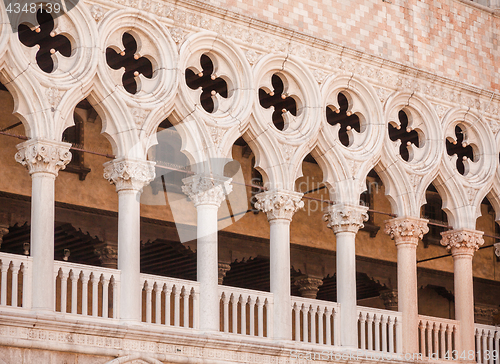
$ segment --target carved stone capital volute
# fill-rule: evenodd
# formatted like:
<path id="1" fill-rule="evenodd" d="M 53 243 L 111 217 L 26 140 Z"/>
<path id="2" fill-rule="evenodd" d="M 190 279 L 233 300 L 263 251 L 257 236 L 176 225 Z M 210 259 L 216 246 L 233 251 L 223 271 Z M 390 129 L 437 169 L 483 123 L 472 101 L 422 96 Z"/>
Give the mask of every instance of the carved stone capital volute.
<path id="1" fill-rule="evenodd" d="M 306 276 L 301 276 L 295 279 L 294 283 L 298 288 L 301 297 L 307 298 L 316 299 L 319 288 L 323 283 L 323 279 Z"/>
<path id="2" fill-rule="evenodd" d="M 429 229 L 427 225 L 428 220 L 418 218 L 408 217 L 402 217 L 400 218 L 396 218 L 386 221 L 385 232 L 387 234 L 394 240 L 397 246 L 403 244 L 411 244 L 417 246 L 419 239 L 422 239 L 425 234 L 428 233 Z"/>
<path id="3" fill-rule="evenodd" d="M 455 230 L 446 231 L 441 233 L 442 237 L 441 241 L 441 245 L 445 246 L 449 250 L 451 250 L 453 257 L 466 256 L 473 256 L 474 252 L 478 250 L 480 245 L 484 245 L 483 232 L 475 230 L 467 229 L 459 229 Z"/>
<path id="4" fill-rule="evenodd" d="M 121 158 L 108 162 L 104 164 L 104 178 L 108 180 L 111 184 L 115 184 L 117 191 L 128 190 L 141 191 L 143 187 L 150 183 L 155 177 L 155 163 L 150 161 L 133 160 Z"/>
<path id="5" fill-rule="evenodd" d="M 341 232 L 350 232 L 357 233 L 359 229 L 364 227 L 363 222 L 368 220 L 368 207 L 358 205 L 358 206 L 342 204 L 336 204 L 328 207 L 328 209 L 323 218 L 327 223 L 327 227 L 332 229 L 335 234 Z"/>
<path id="6" fill-rule="evenodd" d="M 304 202 L 301 200 L 303 195 L 304 194 L 292 191 L 281 190 L 275 189 L 277 190 L 266 191 L 255 195 L 257 201 L 254 205 L 256 209 L 260 210 L 267 214 L 267 217 L 269 221 L 280 219 L 291 221 L 293 216 L 296 211 L 304 206 Z"/>
<path id="7" fill-rule="evenodd" d="M 232 180 L 231 178 L 223 177 L 217 177 L 210 175 L 205 175 L 201 174 L 188 177 L 183 180 L 184 186 L 182 186 L 182 191 L 186 194 L 196 207 L 200 205 L 214 205 L 219 207 L 226 197 L 232 190 L 231 184 Z"/>
<path id="8" fill-rule="evenodd" d="M 31 175 L 35 173 L 49 173 L 57 176 L 59 170 L 64 169 L 71 160 L 72 155 L 70 151 L 71 145 L 70 143 L 66 143 L 39 139 L 31 139 L 23 143 L 17 145 L 18 152 L 15 155 L 15 160 L 22 165 L 26 167 Z"/>

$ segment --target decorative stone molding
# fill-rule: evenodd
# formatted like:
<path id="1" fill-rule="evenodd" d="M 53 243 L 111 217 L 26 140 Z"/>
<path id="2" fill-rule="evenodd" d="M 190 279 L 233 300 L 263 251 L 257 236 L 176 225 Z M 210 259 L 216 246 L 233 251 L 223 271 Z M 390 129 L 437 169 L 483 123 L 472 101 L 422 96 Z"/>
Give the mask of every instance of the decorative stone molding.
<path id="1" fill-rule="evenodd" d="M 218 284 L 221 285 L 223 284 L 223 281 L 227 273 L 231 268 L 230 264 L 229 263 L 219 262 L 218 265 Z"/>
<path id="2" fill-rule="evenodd" d="M 327 227 L 332 229 L 335 234 L 341 232 L 350 232 L 357 233 L 359 229 L 364 227 L 363 222 L 368 220 L 368 207 L 342 204 L 336 204 L 329 207 L 327 213 L 323 215 L 323 220 L 327 222 Z"/>
<path id="3" fill-rule="evenodd" d="M 145 186 L 151 182 L 155 177 L 155 163 L 150 161 L 130 160 L 122 158 L 111 161 L 104 164 L 104 172 L 103 176 L 111 183 L 116 185 L 116 191 L 131 190 L 140 191 Z"/>
<path id="4" fill-rule="evenodd" d="M 500 258 L 500 243 L 496 243 L 494 244 L 495 250 L 495 255 L 498 257 L 496 258 Z"/>
<path id="5" fill-rule="evenodd" d="M 101 262 L 102 266 L 108 268 L 117 269 L 117 264 L 118 254 L 117 245 L 109 242 L 103 242 L 94 250 L 94 254 L 98 256 Z"/>
<path id="6" fill-rule="evenodd" d="M 380 293 L 380 297 L 384 302 L 385 309 L 389 310 L 398 311 L 398 293 L 397 289 L 392 289 L 388 290 L 385 290 Z"/>
<path id="7" fill-rule="evenodd" d="M 59 170 L 64 169 L 71 160 L 72 155 L 70 151 L 71 145 L 70 143 L 57 142 L 39 139 L 31 139 L 23 143 L 17 145 L 18 151 L 15 156 L 15 160 L 22 165 L 26 167 L 31 175 L 40 172 L 54 174 L 52 175 L 57 176 Z"/>
<path id="8" fill-rule="evenodd" d="M 301 296 L 305 298 L 316 299 L 319 288 L 323 283 L 323 280 L 319 278 L 310 277 L 306 275 L 298 277 L 295 281 L 294 284 L 299 287 L 298 289 Z"/>
<path id="9" fill-rule="evenodd" d="M 500 313 L 500 307 L 496 306 L 480 304 L 476 303 L 474 306 L 474 310 L 475 322 L 486 325 L 498 325 L 500 322 L 496 322 Z"/>
<path id="10" fill-rule="evenodd" d="M 475 230 L 467 229 L 459 229 L 455 230 L 446 231 L 441 233 L 442 237 L 441 241 L 441 245 L 445 246 L 449 250 L 451 250 L 453 256 L 460 255 L 468 255 L 473 256 L 474 252 L 478 250 L 480 245 L 484 245 L 483 232 Z"/>
<path id="11" fill-rule="evenodd" d="M 182 186 L 182 190 L 189 198 L 193 202 L 195 207 L 199 205 L 216 205 L 218 208 L 232 190 L 231 184 L 232 180 L 231 178 L 221 177 L 215 177 L 208 175 L 195 175 L 184 179 L 183 180 L 184 186 Z"/>
<path id="12" fill-rule="evenodd" d="M 257 201 L 254 205 L 256 209 L 260 210 L 267 214 L 268 221 L 270 221 L 277 219 L 283 219 L 291 221 L 294 213 L 299 209 L 303 208 L 305 202 L 301 201 L 303 194 L 297 192 L 275 189 L 277 190 L 267 191 L 255 195 Z"/>
<path id="13" fill-rule="evenodd" d="M 418 244 L 418 240 L 422 239 L 425 234 L 428 233 L 429 229 L 427 224 L 428 220 L 418 218 L 408 217 L 402 218 L 396 218 L 386 221 L 385 232 L 387 234 L 394 240 L 397 246 L 400 244 L 414 244 L 415 246 Z"/>

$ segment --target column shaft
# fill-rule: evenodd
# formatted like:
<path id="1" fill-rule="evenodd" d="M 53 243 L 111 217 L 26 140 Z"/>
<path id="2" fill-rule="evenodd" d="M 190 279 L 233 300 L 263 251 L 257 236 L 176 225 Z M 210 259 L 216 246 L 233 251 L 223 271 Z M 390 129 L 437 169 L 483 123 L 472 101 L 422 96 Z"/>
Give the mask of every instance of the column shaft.
<path id="1" fill-rule="evenodd" d="M 464 349 L 467 355 L 469 350 L 475 351 L 474 332 L 474 303 L 473 286 L 472 263 L 473 256 L 468 254 L 454 254 L 454 280 L 455 302 L 455 317 L 460 323 L 461 341 L 460 354 Z"/>

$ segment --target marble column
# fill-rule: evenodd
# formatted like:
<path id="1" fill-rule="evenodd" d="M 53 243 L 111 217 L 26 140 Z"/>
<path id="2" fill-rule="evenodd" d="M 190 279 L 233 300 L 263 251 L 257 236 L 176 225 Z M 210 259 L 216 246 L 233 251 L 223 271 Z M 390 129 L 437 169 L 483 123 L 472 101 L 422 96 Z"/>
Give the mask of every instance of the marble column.
<path id="1" fill-rule="evenodd" d="M 152 181 L 155 176 L 154 162 L 119 158 L 104 164 L 104 178 L 115 184 L 119 199 L 118 218 L 118 268 L 121 272 L 120 307 L 120 319 L 125 322 L 134 323 L 140 322 L 141 318 L 142 286 L 140 280 L 140 196 L 143 187 Z"/>
<path id="2" fill-rule="evenodd" d="M 64 169 L 71 159 L 71 154 L 69 150 L 72 144 L 38 139 L 32 139 L 17 145 L 18 151 L 15 156 L 15 160 L 27 168 L 32 178 L 31 227 L 31 255 L 33 259 L 32 274 L 32 309 L 38 311 L 54 311 L 55 286 L 54 281 L 54 238 L 55 200 L 55 180 L 59 170 Z"/>
<path id="3" fill-rule="evenodd" d="M 298 209 L 303 207 L 304 203 L 301 201 L 303 194 L 296 192 L 277 189 L 256 194 L 256 199 L 255 208 L 266 213 L 270 226 L 270 288 L 274 300 L 273 337 L 276 340 L 291 340 L 292 336 L 291 317 L 291 293 L 290 288 L 291 284 L 290 269 L 290 225 L 293 215 Z"/>
<path id="4" fill-rule="evenodd" d="M 196 175 L 184 179 L 182 190 L 195 205 L 197 212 L 197 279 L 200 284 L 199 305 L 200 309 L 199 316 L 200 331 L 219 331 L 220 320 L 219 315 L 219 300 L 218 287 L 219 275 L 218 252 L 218 224 L 217 215 L 218 209 L 227 196 L 232 190 L 231 179 L 223 177 L 216 177 L 209 175 Z"/>
<path id="5" fill-rule="evenodd" d="M 470 350 L 475 351 L 474 331 L 474 305 L 472 260 L 474 253 L 480 245 L 484 245 L 483 232 L 467 229 L 455 229 L 457 230 L 446 231 L 441 233 L 442 237 L 441 244 L 451 250 L 454 263 L 454 280 L 455 302 L 455 319 L 460 322 L 460 346 L 458 350 L 460 354 L 464 350 L 467 354 Z"/>
<path id="6" fill-rule="evenodd" d="M 305 298 L 316 299 L 319 288 L 323 283 L 323 280 L 320 278 L 313 277 L 306 275 L 295 278 L 294 283 L 298 288 L 300 295 Z"/>
<path id="7" fill-rule="evenodd" d="M 420 218 L 404 217 L 406 218 L 397 218 L 386 221 L 385 231 L 395 242 L 397 249 L 398 310 L 402 313 L 402 348 L 404 353 L 414 353 L 418 352 L 418 302 L 417 289 L 418 291 L 417 278 L 416 251 L 418 242 L 429 230 L 427 224 L 428 221 Z"/>
<path id="8" fill-rule="evenodd" d="M 342 328 L 340 334 L 340 345 L 351 348 L 357 348 L 358 344 L 357 325 L 358 318 L 357 311 L 356 282 L 356 264 L 355 241 L 356 235 L 359 229 L 363 227 L 363 222 L 368 220 L 367 207 L 342 204 L 336 204 L 329 207 L 327 212 L 324 216 L 324 220 L 328 222 L 327 226 L 332 229 L 336 237 L 336 259 L 337 269 L 336 273 L 337 291 L 337 301 L 340 305 L 340 327 Z"/>

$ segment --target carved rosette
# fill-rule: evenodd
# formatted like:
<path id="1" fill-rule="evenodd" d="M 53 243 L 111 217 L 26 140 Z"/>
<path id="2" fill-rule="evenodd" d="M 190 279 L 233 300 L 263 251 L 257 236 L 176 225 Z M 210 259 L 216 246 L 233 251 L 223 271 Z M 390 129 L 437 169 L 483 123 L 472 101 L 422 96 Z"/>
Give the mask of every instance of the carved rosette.
<path id="1" fill-rule="evenodd" d="M 402 218 L 396 218 L 386 221 L 385 232 L 387 234 L 394 240 L 397 246 L 401 244 L 414 244 L 416 247 L 419 239 L 422 239 L 425 234 L 428 233 L 429 229 L 427 224 L 428 220 L 417 218 L 407 217 Z"/>
<path id="2" fill-rule="evenodd" d="M 335 234 L 341 232 L 350 232 L 357 233 L 359 229 L 364 227 L 363 222 L 368 220 L 368 215 L 367 213 L 368 207 L 342 204 L 336 204 L 329 207 L 323 218 L 327 223 L 327 227 L 332 229 Z"/>
<path id="3" fill-rule="evenodd" d="M 447 231 L 441 233 L 442 237 L 441 241 L 441 245 L 445 246 L 449 251 L 450 249 L 453 256 L 466 255 L 473 256 L 474 252 L 478 250 L 480 245 L 484 245 L 483 232 L 475 230 L 467 229 L 460 229 Z"/>
<path id="4" fill-rule="evenodd" d="M 22 165 L 26 167 L 31 175 L 35 173 L 49 173 L 57 176 L 59 170 L 64 169 L 71 160 L 72 155 L 70 151 L 71 144 L 67 143 L 36 139 L 32 139 L 17 145 L 18 151 L 15 156 L 15 160 Z"/>
<path id="5" fill-rule="evenodd" d="M 319 288 L 323 283 L 322 279 L 306 276 L 303 276 L 296 278 L 294 283 L 298 288 L 300 295 L 305 298 L 316 299 Z"/>
<path id="6" fill-rule="evenodd" d="M 279 219 L 283 219 L 291 221 L 294 213 L 299 209 L 303 208 L 305 202 L 301 201 L 303 194 L 297 192 L 282 190 L 272 190 L 263 192 L 256 195 L 255 196 L 257 200 L 254 205 L 256 209 L 260 210 L 267 214 L 268 221 Z"/>
<path id="7" fill-rule="evenodd" d="M 182 190 L 189 198 L 193 202 L 195 207 L 199 205 L 215 205 L 219 207 L 226 197 L 232 191 L 231 178 L 221 177 L 215 177 L 208 175 L 195 175 L 184 179 L 183 180 L 184 186 L 182 186 Z"/>
<path id="8" fill-rule="evenodd" d="M 115 184 L 117 191 L 128 190 L 141 191 L 143 187 L 150 183 L 155 177 L 155 162 L 123 159 L 116 159 L 118 160 L 111 161 L 104 164 L 104 178 L 108 180 L 111 184 Z"/>

